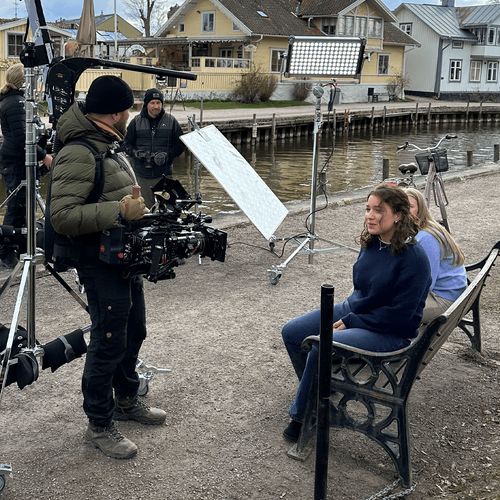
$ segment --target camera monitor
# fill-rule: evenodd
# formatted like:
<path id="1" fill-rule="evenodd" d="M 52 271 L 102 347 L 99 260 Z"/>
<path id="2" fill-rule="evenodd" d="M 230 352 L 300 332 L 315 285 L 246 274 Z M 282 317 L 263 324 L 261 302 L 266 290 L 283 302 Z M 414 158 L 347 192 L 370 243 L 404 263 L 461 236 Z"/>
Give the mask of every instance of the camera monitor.
<path id="1" fill-rule="evenodd" d="M 288 210 L 238 151 L 214 125 L 210 125 L 181 136 L 181 139 L 200 162 L 214 177 L 265 238 L 269 240 L 287 215 Z"/>

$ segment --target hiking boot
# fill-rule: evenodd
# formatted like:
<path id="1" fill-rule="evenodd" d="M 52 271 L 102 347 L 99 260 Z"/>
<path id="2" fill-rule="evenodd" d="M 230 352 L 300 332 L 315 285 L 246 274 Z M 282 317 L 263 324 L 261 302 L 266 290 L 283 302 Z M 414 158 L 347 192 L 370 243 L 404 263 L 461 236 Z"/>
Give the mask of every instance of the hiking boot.
<path id="1" fill-rule="evenodd" d="M 116 426 L 113 420 L 108 426 L 104 427 L 97 426 L 89 422 L 85 437 L 90 442 L 97 448 L 98 448 L 107 456 L 118 459 L 126 459 L 134 457 L 137 453 L 138 450 L 136 445 L 130 440 L 123 436 Z"/>
<path id="2" fill-rule="evenodd" d="M 164 423 L 166 419 L 166 412 L 157 408 L 151 408 L 138 398 L 125 398 L 121 399 L 115 396 L 115 407 L 113 417 L 114 420 L 133 420 L 148 425 L 160 425 Z"/>
<path id="3" fill-rule="evenodd" d="M 283 433 L 283 437 L 288 441 L 295 443 L 298 441 L 302 427 L 302 423 L 297 421 L 291 420 L 288 425 L 284 430 Z"/>

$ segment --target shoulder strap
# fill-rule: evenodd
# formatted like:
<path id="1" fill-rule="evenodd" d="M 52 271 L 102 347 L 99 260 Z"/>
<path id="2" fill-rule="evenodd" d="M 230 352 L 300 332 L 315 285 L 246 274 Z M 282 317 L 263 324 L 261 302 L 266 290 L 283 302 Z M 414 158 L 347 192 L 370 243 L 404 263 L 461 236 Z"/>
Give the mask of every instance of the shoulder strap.
<path id="1" fill-rule="evenodd" d="M 94 145 L 89 142 L 82 139 L 75 139 L 64 144 L 65 146 L 70 144 L 73 145 L 81 145 L 87 147 L 93 155 L 95 160 L 96 165 L 94 181 L 94 186 L 86 200 L 86 203 L 97 203 L 103 192 L 104 186 L 104 171 L 102 164 L 103 160 L 109 153 L 109 151 L 99 152 Z"/>

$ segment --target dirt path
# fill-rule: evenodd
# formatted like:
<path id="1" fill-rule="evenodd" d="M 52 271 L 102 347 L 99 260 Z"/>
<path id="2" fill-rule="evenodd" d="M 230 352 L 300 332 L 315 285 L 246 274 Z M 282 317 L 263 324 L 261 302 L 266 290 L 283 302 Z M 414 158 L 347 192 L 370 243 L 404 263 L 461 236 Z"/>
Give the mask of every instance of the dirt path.
<path id="1" fill-rule="evenodd" d="M 77 360 L 53 373 L 42 372 L 37 382 L 21 391 L 11 385 L 6 389 L 0 410 L 0 462 L 11 462 L 14 472 L 1 496 L 2 500 L 60 499 L 255 500 L 279 499 L 300 500 L 312 498 L 314 474 L 313 457 L 301 464 L 286 457 L 287 445 L 281 437 L 296 382 L 279 334 L 285 320 L 319 304 L 320 285 L 325 282 L 334 283 L 338 300 L 348 294 L 354 253 L 344 251 L 317 256 L 312 266 L 303 254 L 292 261 L 278 286 L 269 285 L 265 269 L 279 261 L 268 252 L 244 243 L 267 248 L 267 244 L 253 227 L 243 223 L 229 228 L 230 246 L 225 264 L 206 262 L 199 266 L 196 258 L 190 259 L 174 280 L 146 285 L 149 335 L 141 354 L 147 361 L 158 366 L 171 366 L 172 373 L 153 379 L 146 400 L 168 410 L 167 426 L 150 428 L 126 422 L 119 428 L 140 447 L 136 459 L 125 461 L 111 460 L 82 441 L 86 422 L 81 406 L 80 379 L 84 360 Z M 500 499 L 500 405 L 499 382 L 500 346 L 499 307 L 500 272 L 497 265 L 483 294 L 482 311 L 484 357 L 472 355 L 464 335 L 456 331 L 413 389 L 410 412 L 413 468 L 417 488 L 411 499 Z M 500 198 L 499 193 L 500 173 L 448 182 L 450 226 L 470 262 L 480 259 L 500 236 Z M 366 438 L 343 431 L 332 431 L 329 476 L 330 498 L 361 499 L 369 496 L 394 480 L 394 468 L 388 457 Z M 37 279 L 37 316 L 38 340 L 43 343 L 88 322 L 85 314 L 53 278 Z M 317 228 L 320 235 L 352 246 L 361 226 L 364 204 L 348 201 L 318 213 Z M 304 211 L 287 217 L 277 236 L 287 236 L 304 230 Z M 9 296 L 0 313 L 0 322 L 8 321 L 13 309 L 13 297 Z"/>

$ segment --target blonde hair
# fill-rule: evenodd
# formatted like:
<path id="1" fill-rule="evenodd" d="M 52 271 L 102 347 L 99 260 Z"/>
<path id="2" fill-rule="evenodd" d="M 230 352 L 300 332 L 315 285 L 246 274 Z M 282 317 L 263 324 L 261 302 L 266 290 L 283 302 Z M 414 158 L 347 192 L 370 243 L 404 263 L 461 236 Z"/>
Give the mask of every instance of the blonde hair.
<path id="1" fill-rule="evenodd" d="M 7 68 L 6 75 L 6 82 L 0 91 L 1 94 L 5 94 L 11 90 L 19 90 L 23 85 L 25 80 L 24 73 L 24 65 L 21 63 L 17 63 Z"/>
<path id="2" fill-rule="evenodd" d="M 454 266 L 463 265 L 465 258 L 463 253 L 449 232 L 440 224 L 435 220 L 428 208 L 423 195 L 420 191 L 414 188 L 405 188 L 407 195 L 412 197 L 417 203 L 418 210 L 416 218 L 419 229 L 427 231 L 437 239 L 440 245 L 442 258 L 452 257 L 452 261 Z"/>

